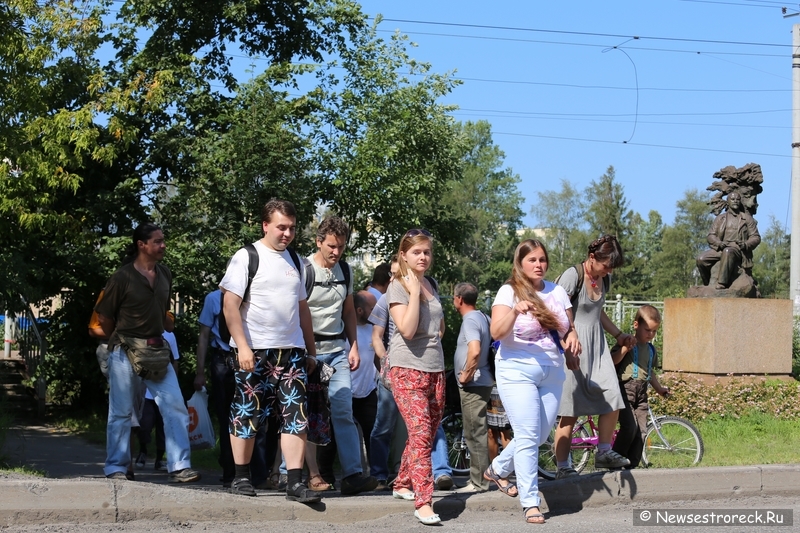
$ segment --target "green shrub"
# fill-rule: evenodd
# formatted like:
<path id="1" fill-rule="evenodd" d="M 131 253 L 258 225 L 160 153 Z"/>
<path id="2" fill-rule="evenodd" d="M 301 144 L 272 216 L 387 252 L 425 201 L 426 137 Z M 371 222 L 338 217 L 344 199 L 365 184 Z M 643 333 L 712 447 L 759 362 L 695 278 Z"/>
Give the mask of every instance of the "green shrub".
<path id="1" fill-rule="evenodd" d="M 671 390 L 671 395 L 666 399 L 661 398 L 651 390 L 650 403 L 657 414 L 680 416 L 696 421 L 703 420 L 710 416 L 727 417 L 736 419 L 749 413 L 758 412 L 785 420 L 800 420 L 800 382 L 762 378 L 747 380 L 735 377 L 724 383 L 717 379 L 713 385 L 708 385 L 699 379 L 671 375 L 662 377 L 661 382 Z"/>

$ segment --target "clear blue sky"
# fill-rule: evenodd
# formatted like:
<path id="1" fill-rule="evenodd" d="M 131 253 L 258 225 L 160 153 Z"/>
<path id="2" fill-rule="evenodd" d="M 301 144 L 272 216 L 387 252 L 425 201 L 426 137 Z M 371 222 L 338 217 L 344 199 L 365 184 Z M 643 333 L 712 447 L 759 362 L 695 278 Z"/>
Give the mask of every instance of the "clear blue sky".
<path id="1" fill-rule="evenodd" d="M 409 0 L 391 1 L 363 0 L 364 13 L 384 15 L 380 29 L 389 32 L 399 29 L 419 45 L 411 53 L 415 59 L 431 62 L 436 72 L 453 70 L 466 81 L 447 99 L 461 108 L 454 114 L 458 120 L 488 120 L 493 126 L 494 140 L 506 153 L 506 164 L 519 174 L 527 214 L 539 191 L 557 190 L 563 178 L 582 189 L 613 165 L 631 206 L 645 218 L 650 210 L 657 210 L 668 224 L 673 221 L 676 203 L 690 187 L 703 190 L 711 184 L 713 173 L 727 165 L 741 166 L 754 161 L 762 166 L 764 181 L 757 219 L 765 229 L 772 214 L 784 225 L 789 207 L 791 175 L 791 29 L 800 17 L 782 18 L 779 2 L 760 0 L 651 0 L 546 2 L 540 1 Z M 454 25 L 500 26 L 519 30 Z"/>

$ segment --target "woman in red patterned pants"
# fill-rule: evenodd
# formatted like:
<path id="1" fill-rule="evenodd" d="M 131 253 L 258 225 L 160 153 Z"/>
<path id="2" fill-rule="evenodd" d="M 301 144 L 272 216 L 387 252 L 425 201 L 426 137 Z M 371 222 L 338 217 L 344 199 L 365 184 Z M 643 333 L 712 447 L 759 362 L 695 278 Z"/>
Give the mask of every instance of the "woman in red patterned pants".
<path id="1" fill-rule="evenodd" d="M 440 523 L 440 517 L 432 510 L 432 497 L 434 482 L 431 461 L 431 452 L 436 431 L 441 421 L 444 404 L 444 362 L 441 338 L 444 332 L 444 317 L 435 281 L 424 274 L 432 265 L 432 236 L 425 229 L 411 229 L 401 239 L 398 255 L 399 271 L 388 287 L 386 294 L 391 316 L 396 326 L 388 348 L 393 393 L 400 413 L 408 428 L 408 440 L 402 457 L 400 470 L 394 483 L 393 497 L 415 501 L 415 517 L 425 524 Z"/>

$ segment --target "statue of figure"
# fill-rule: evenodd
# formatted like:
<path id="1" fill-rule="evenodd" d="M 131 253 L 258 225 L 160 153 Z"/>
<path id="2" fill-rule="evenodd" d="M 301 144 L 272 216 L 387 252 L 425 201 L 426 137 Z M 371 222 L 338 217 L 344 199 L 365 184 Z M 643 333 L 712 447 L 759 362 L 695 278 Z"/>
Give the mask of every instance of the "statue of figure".
<path id="1" fill-rule="evenodd" d="M 718 192 L 709 203 L 712 207 L 712 213 L 717 215 L 709 231 L 707 238 L 710 249 L 702 253 L 696 260 L 697 268 L 704 286 L 690 288 L 688 295 L 704 297 L 722 296 L 759 297 L 757 285 L 752 277 L 753 251 L 759 244 L 761 240 L 754 215 L 758 205 L 756 196 L 763 190 L 761 186 L 763 178 L 759 165 L 752 163 L 738 169 L 729 165 L 713 175 L 720 180 L 715 182 L 707 189 Z"/>
<path id="2" fill-rule="evenodd" d="M 711 267 L 719 261 L 719 268 L 715 285 L 715 289 L 728 289 L 732 283 L 743 272 L 750 276 L 753 264 L 753 249 L 757 247 L 761 239 L 757 229 L 757 223 L 749 213 L 744 210 L 741 195 L 737 192 L 730 192 L 727 199 L 727 210 L 715 218 L 707 237 L 710 248 L 699 256 L 697 260 L 697 266 L 704 285 L 710 285 L 711 279 Z"/>

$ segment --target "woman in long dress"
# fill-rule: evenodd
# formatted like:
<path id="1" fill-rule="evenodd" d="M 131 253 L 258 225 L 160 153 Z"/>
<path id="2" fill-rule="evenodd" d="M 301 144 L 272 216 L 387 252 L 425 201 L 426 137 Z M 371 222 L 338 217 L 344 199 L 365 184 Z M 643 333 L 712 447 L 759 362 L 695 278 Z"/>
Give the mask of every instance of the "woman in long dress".
<path id="1" fill-rule="evenodd" d="M 629 461 L 611 449 L 611 443 L 619 412 L 624 406 L 615 369 L 605 337 L 604 331 L 613 336 L 620 345 L 631 346 L 635 341 L 634 337 L 625 333 L 611 321 L 603 309 L 606 294 L 610 287 L 610 274 L 624 264 L 623 252 L 616 238 L 611 235 L 606 235 L 589 244 L 587 260 L 578 266 L 583 272 L 571 267 L 559 277 L 558 284 L 564 288 L 571 298 L 573 306 L 574 323 L 582 350 L 579 370 L 567 372 L 559 411 L 560 421 L 556 431 L 555 447 L 558 466 L 557 479 L 577 474 L 570 462 L 570 448 L 573 429 L 578 416 L 599 415 L 599 442 L 595 462 L 595 468 L 621 468 L 629 465 Z"/>

